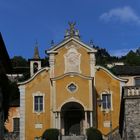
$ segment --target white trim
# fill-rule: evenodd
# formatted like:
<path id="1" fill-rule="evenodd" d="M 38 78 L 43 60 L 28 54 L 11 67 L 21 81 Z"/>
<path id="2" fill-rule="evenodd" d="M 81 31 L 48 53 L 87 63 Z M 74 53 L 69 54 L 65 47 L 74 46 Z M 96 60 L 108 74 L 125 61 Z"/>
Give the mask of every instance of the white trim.
<path id="1" fill-rule="evenodd" d="M 46 52 L 49 54 L 52 53 L 56 52 L 54 53 L 56 53 L 58 52 L 54 50 L 57 50 L 59 48 L 72 40 L 83 46 L 85 48 L 89 50 L 88 52 L 90 53 L 91 52 L 92 53 L 93 51 L 93 53 L 98 51 L 93 48 L 91 48 L 91 47 L 76 39 L 72 37 L 67 40 L 65 40 L 61 43 L 57 45 L 53 48 L 52 48 Z"/>
<path id="2" fill-rule="evenodd" d="M 112 91 L 106 91 L 108 90 L 101 92 L 100 96 L 101 102 L 102 100 L 102 96 L 103 94 L 107 94 L 110 95 L 111 103 L 111 108 L 107 109 L 103 109 L 103 105 L 101 103 L 101 111 L 105 111 L 105 113 L 109 113 L 109 111 L 113 111 L 113 97 L 112 99 L 113 96 Z"/>
<path id="3" fill-rule="evenodd" d="M 20 117 L 18 116 L 19 117 L 15 116 L 13 117 L 12 118 L 12 132 L 14 132 L 14 119 L 17 118 L 19 119 L 19 133 L 20 131 Z"/>
<path id="4" fill-rule="evenodd" d="M 75 102 L 81 104 L 79 105 L 83 105 L 81 106 L 85 109 L 83 110 L 88 110 L 86 107 L 86 105 L 85 107 L 81 101 L 76 99 L 77 98 L 72 97 L 66 100 L 60 105 L 56 111 L 60 112 L 62 107 L 63 107 L 63 105 L 67 104 L 65 103 Z"/>
<path id="5" fill-rule="evenodd" d="M 53 53 L 49 55 L 49 59 L 50 69 L 50 77 L 53 78 L 54 77 L 54 73 L 55 63 L 55 55 Z"/>
<path id="6" fill-rule="evenodd" d="M 66 54 L 62 55 L 64 56 L 65 64 L 65 68 L 64 73 L 73 72 L 81 73 L 80 64 L 81 66 L 81 55 L 74 46 L 75 45 L 71 45 L 69 49 Z"/>
<path id="7" fill-rule="evenodd" d="M 49 69 L 49 67 L 44 67 L 46 68 L 41 69 L 36 73 L 29 79 L 23 82 L 19 82 L 18 85 L 23 85 L 28 83 L 32 81 L 37 75 L 43 71 L 46 71 L 44 70 L 48 71 Z"/>
<path id="8" fill-rule="evenodd" d="M 125 79 L 122 79 L 117 77 L 108 70 L 105 68 L 101 66 L 96 66 L 96 68 L 97 70 L 102 69 L 110 75 L 115 79 L 123 82 L 127 82 L 129 80 Z"/>
<path id="9" fill-rule="evenodd" d="M 68 72 L 70 73 L 66 73 L 61 75 L 57 77 L 51 78 L 52 81 L 58 80 L 63 78 L 67 76 L 72 76 L 70 77 L 77 76 L 78 76 L 84 79 L 91 80 L 94 78 L 92 77 L 83 75 L 79 73 L 73 72 Z"/>
<path id="10" fill-rule="evenodd" d="M 20 85 L 19 87 L 20 93 L 20 140 L 25 140 L 25 86 L 24 85 Z"/>
<path id="11" fill-rule="evenodd" d="M 52 94 L 52 107 L 53 109 L 51 110 L 56 110 L 56 81 L 53 81 L 53 86 L 52 91 L 53 89 Z M 55 128 L 55 114 L 56 113 L 52 112 L 53 118 L 53 128 Z"/>
<path id="12" fill-rule="evenodd" d="M 34 113 L 41 114 L 39 113 L 44 113 L 45 111 L 45 94 L 40 92 L 41 91 L 38 91 L 32 94 L 33 99 L 33 103 L 32 112 Z M 39 112 L 40 111 L 35 111 L 34 106 L 34 100 L 35 96 L 43 96 L 43 110 Z"/>
<path id="13" fill-rule="evenodd" d="M 34 71 L 34 64 L 37 63 L 38 65 L 38 70 L 42 69 L 41 68 L 41 60 L 31 60 L 30 63 L 30 73 L 31 77 L 35 74 Z"/>
<path id="14" fill-rule="evenodd" d="M 96 62 L 95 53 L 90 53 L 90 73 L 91 77 L 95 77 L 95 70 L 96 72 L 95 66 Z"/>
<path id="15" fill-rule="evenodd" d="M 93 109 L 93 99 L 92 101 L 93 91 L 92 80 L 89 80 L 89 105 L 91 109 L 92 111 Z"/>

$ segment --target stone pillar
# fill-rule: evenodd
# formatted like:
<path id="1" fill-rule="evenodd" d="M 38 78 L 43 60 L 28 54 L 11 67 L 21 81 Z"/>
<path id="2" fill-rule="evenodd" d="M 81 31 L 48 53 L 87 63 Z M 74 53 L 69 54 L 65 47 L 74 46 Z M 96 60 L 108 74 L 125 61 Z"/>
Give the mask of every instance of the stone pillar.
<path id="1" fill-rule="evenodd" d="M 58 113 L 58 128 L 60 131 L 61 127 L 61 116 L 59 111 Z"/>
<path id="2" fill-rule="evenodd" d="M 87 111 L 85 111 L 85 117 L 84 130 L 84 134 L 86 134 L 87 124 Z"/>
<path id="3" fill-rule="evenodd" d="M 58 119 L 57 120 L 58 117 L 57 112 L 55 112 L 55 128 L 58 128 L 58 123 L 57 125 Z"/>
<path id="4" fill-rule="evenodd" d="M 93 115 L 91 110 L 90 115 L 90 127 L 93 127 Z"/>
<path id="5" fill-rule="evenodd" d="M 26 86 L 22 85 L 20 87 L 19 85 L 20 95 L 20 140 L 25 140 L 25 87 Z"/>

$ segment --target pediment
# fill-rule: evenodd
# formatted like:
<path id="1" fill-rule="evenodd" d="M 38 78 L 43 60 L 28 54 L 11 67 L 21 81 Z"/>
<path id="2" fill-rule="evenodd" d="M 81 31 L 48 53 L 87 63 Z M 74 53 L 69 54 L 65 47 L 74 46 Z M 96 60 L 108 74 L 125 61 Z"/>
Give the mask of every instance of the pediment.
<path id="1" fill-rule="evenodd" d="M 88 53 L 96 53 L 97 51 L 97 50 L 89 46 L 78 39 L 77 39 L 73 37 L 72 37 L 68 39 L 63 41 L 52 48 L 51 48 L 46 52 L 49 54 L 54 53 L 58 53 L 58 49 L 60 49 L 60 48 L 65 46 L 68 50 L 70 48 L 68 47 L 73 47 L 72 45 L 75 44 L 80 44 L 78 45 L 74 45 L 74 47 L 77 47 L 78 49 L 79 46 L 82 47 L 87 50 Z M 71 45 L 66 45 L 69 44 L 72 43 L 74 44 Z"/>

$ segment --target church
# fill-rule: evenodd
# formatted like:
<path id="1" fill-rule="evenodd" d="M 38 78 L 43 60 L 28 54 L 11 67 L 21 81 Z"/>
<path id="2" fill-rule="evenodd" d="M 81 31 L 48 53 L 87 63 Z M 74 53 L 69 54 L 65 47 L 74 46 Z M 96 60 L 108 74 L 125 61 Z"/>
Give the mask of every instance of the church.
<path id="1" fill-rule="evenodd" d="M 121 100 L 122 88 L 125 84 L 128 81 L 117 77 L 104 67 L 96 65 L 96 59 L 95 55 L 97 51 L 94 47 L 86 44 L 81 41 L 80 37 L 79 32 L 75 27 L 75 23 L 69 23 L 69 29 L 67 29 L 63 40 L 57 45 L 53 45 L 50 49 L 46 50 L 46 52 L 49 57 L 49 67 L 41 68 L 41 60 L 38 53 L 38 49 L 36 48 L 34 58 L 30 60 L 30 70 L 31 78 L 23 82 L 18 83 L 19 88 L 20 92 L 20 140 L 32 140 L 38 137 L 42 136 L 43 132 L 47 129 L 51 128 L 55 128 L 59 129 L 62 135 L 65 136 L 74 135 L 78 136 L 86 134 L 86 129 L 90 127 L 94 127 L 98 129 L 102 132 L 104 138 L 107 138 L 118 130 L 119 123 L 120 105 Z"/>

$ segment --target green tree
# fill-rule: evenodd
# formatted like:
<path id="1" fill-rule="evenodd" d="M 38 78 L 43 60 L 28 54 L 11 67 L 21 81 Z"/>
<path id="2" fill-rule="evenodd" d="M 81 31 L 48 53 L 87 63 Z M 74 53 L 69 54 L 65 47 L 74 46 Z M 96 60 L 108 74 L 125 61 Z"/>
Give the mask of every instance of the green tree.
<path id="1" fill-rule="evenodd" d="M 87 138 L 87 140 L 103 140 L 102 135 L 102 134 L 98 129 L 91 127 L 89 128 L 88 128 L 86 132 Z"/>
<path id="2" fill-rule="evenodd" d="M 140 56 L 138 55 L 136 54 L 138 53 L 136 53 L 131 50 L 126 56 L 125 61 L 126 66 L 127 65 L 134 66 L 139 66 L 140 64 Z"/>
<path id="3" fill-rule="evenodd" d="M 60 133 L 58 129 L 52 128 L 46 130 L 45 131 L 42 136 L 42 139 L 51 140 L 58 140 L 58 137 Z"/>
<path id="4" fill-rule="evenodd" d="M 28 61 L 24 58 L 21 56 L 14 56 L 11 60 L 13 68 L 14 67 L 27 67 L 28 65 Z"/>

